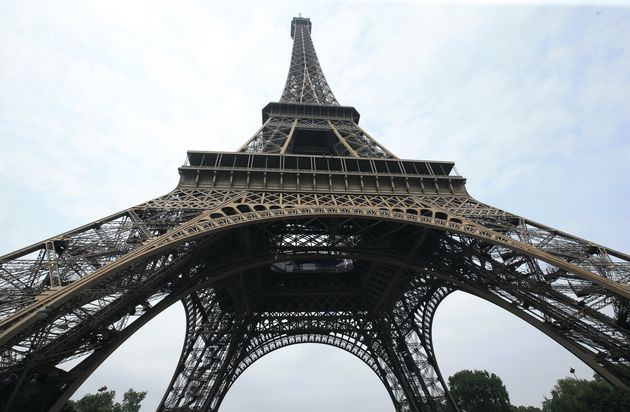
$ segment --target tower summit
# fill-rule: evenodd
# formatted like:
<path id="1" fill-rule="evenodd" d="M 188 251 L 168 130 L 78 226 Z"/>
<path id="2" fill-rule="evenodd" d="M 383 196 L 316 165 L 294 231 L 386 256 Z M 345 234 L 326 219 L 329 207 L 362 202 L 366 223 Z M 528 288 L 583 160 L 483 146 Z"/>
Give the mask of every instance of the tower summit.
<path id="1" fill-rule="evenodd" d="M 186 314 L 186 333 L 181 356 L 158 410 L 167 411 L 217 411 L 228 389 L 248 366 L 269 352 L 292 344 L 313 342 L 333 345 L 357 356 L 377 374 L 389 394 L 395 411 L 458 410 L 441 375 L 432 342 L 432 323 L 437 307 L 448 294 L 458 290 L 473 294 L 516 315 L 552 338 L 615 386 L 627 388 L 630 383 L 630 256 L 482 203 L 471 197 L 452 162 L 399 159 L 359 127 L 359 112 L 337 102 L 323 74 L 312 43 L 310 19 L 298 17 L 291 22 L 292 58 L 282 98 L 263 107 L 262 126 L 237 152 L 189 151 L 186 164 L 179 168 L 180 182 L 170 193 L 9 254 L 0 258 L 0 408 L 5 411 L 57 411 L 79 386 L 119 345 L 167 307 L 181 302 Z M 66 361 L 79 358 L 75 366 L 61 368 Z"/>
<path id="2" fill-rule="evenodd" d="M 292 21 L 291 26 L 291 36 L 294 41 L 290 66 L 286 84 L 280 101 L 290 103 L 308 103 L 320 105 L 339 105 L 332 92 L 326 80 L 318 60 L 310 34 L 312 25 L 309 18 L 294 17 Z"/>

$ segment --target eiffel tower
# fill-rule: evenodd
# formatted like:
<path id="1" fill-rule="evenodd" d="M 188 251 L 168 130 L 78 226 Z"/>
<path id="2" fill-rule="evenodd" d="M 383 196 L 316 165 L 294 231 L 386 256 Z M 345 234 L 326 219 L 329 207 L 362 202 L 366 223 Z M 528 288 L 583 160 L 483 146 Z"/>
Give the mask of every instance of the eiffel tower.
<path id="1" fill-rule="evenodd" d="M 1 257 L 0 264 L 0 407 L 5 411 L 59 410 L 65 401 L 114 350 L 161 311 L 180 301 L 186 310 L 186 334 L 179 362 L 158 410 L 167 411 L 217 411 L 227 391 L 246 368 L 267 353 L 289 345 L 312 342 L 333 345 L 358 357 L 375 372 L 390 395 L 395 411 L 457 410 L 436 362 L 432 340 L 432 322 L 439 303 L 453 291 L 465 291 L 503 308 L 549 336 L 618 388 L 630 386 L 630 256 L 476 201 L 466 192 L 465 181 L 451 162 L 407 160 L 396 157 L 359 126 L 360 115 L 354 107 L 340 106 L 327 83 L 312 44 L 310 19 L 292 19 L 293 50 L 287 81 L 280 101 L 267 104 L 262 111 L 262 127 L 236 152 L 190 151 L 179 172 L 180 180 L 173 192 Z M 74 359 L 68 371 L 59 366 Z"/>

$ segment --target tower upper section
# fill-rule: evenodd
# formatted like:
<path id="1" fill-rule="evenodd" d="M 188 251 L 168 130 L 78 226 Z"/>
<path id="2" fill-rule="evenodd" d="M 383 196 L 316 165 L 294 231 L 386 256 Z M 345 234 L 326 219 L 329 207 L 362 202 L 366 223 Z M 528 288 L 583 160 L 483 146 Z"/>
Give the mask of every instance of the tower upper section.
<path id="1" fill-rule="evenodd" d="M 412 193 L 460 193 L 465 194 L 464 179 L 456 174 L 453 162 L 400 160 L 359 126 L 359 114 L 354 107 L 339 105 L 326 82 L 315 52 L 310 35 L 311 23 L 309 19 L 298 17 L 291 21 L 291 34 L 294 40 L 290 71 L 281 102 L 271 102 L 262 109 L 262 125 L 236 153 L 224 152 L 188 151 L 188 162 L 180 170 L 180 186 L 244 189 L 262 188 L 270 191 L 339 193 L 352 192 L 408 195 Z"/>
<path id="2" fill-rule="evenodd" d="M 319 63 L 310 34 L 312 25 L 309 18 L 294 17 L 291 24 L 291 35 L 294 41 L 293 45 L 291 61 L 286 83 L 280 102 L 293 103 L 301 103 L 323 105 L 339 105 L 328 84 Z"/>
<path id="3" fill-rule="evenodd" d="M 319 63 L 310 35 L 312 26 L 309 18 L 295 17 L 291 23 L 291 34 L 294 41 L 290 66 L 286 84 L 280 101 L 270 103 L 262 110 L 263 126 L 238 150 L 242 152 L 350 157 L 391 158 L 396 157 L 358 126 L 359 114 L 354 107 L 339 105 L 328 84 Z"/>

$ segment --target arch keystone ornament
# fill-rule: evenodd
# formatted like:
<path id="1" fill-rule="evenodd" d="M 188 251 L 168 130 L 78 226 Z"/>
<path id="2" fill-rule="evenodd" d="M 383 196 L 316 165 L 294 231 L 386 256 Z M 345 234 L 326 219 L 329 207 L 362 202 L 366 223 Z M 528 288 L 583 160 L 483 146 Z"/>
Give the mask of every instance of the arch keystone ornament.
<path id="1" fill-rule="evenodd" d="M 263 126 L 236 152 L 188 151 L 186 164 L 179 168 L 180 182 L 172 192 L 0 258 L 0 411 L 59 410 L 72 393 L 118 346 L 164 309 L 180 301 L 186 313 L 186 333 L 181 356 L 159 411 L 217 411 L 227 391 L 245 369 L 267 353 L 292 344 L 315 342 L 342 348 L 365 362 L 382 381 L 397 411 L 457 410 L 440 372 L 432 343 L 432 322 L 437 307 L 448 294 L 459 289 L 482 298 L 518 316 L 545 333 L 619 388 L 630 386 L 630 256 L 473 200 L 451 162 L 399 159 L 360 127 L 356 108 L 339 105 L 324 76 L 312 43 L 310 19 L 298 17 L 291 22 L 293 45 L 288 77 L 280 100 L 263 107 Z M 67 371 L 59 366 L 75 358 L 75 365 Z"/>

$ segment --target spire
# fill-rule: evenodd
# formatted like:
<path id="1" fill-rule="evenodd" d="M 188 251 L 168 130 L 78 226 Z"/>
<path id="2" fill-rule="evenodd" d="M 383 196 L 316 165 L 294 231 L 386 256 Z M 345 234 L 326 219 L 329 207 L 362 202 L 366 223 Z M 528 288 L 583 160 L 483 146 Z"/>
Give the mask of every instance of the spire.
<path id="1" fill-rule="evenodd" d="M 271 102 L 262 109 L 263 126 L 240 148 L 238 152 L 269 153 L 295 155 L 306 155 L 383 158 L 397 158 L 393 154 L 375 140 L 358 125 L 360 115 L 354 107 L 339 105 L 326 80 L 318 60 L 310 35 L 312 26 L 309 18 L 294 17 L 291 26 L 291 35 L 294 40 L 290 68 L 284 91 L 279 102 Z"/>
<path id="2" fill-rule="evenodd" d="M 312 25 L 309 18 L 294 17 L 291 26 L 291 36 L 294 40 L 291 61 L 288 75 L 285 87 L 280 102 L 293 103 L 303 103 L 323 105 L 339 105 L 328 84 L 319 63 L 312 41 L 310 34 Z"/>

